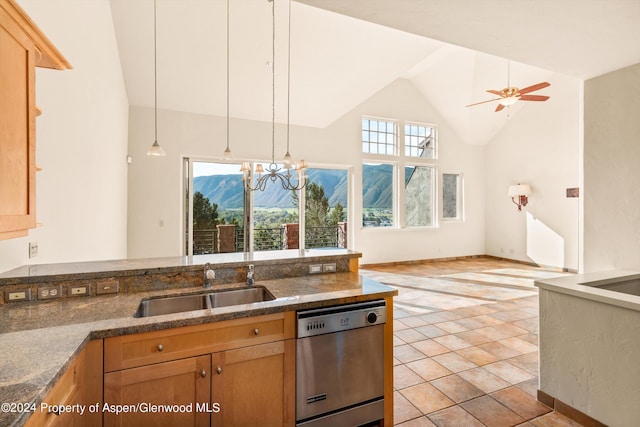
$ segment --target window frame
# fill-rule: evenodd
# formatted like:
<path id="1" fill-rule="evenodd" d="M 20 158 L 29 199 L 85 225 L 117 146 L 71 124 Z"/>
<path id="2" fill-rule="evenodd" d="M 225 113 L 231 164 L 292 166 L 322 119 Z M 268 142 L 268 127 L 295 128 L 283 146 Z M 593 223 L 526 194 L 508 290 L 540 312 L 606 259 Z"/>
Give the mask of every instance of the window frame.
<path id="1" fill-rule="evenodd" d="M 433 229 L 439 226 L 440 216 L 439 201 L 438 140 L 438 126 L 434 124 L 407 120 L 383 118 L 363 114 L 361 118 L 361 141 L 363 131 L 362 126 L 363 120 L 371 120 L 391 122 L 396 122 L 396 147 L 393 155 L 365 152 L 361 143 L 362 156 L 361 165 L 361 172 L 364 164 L 390 164 L 394 166 L 393 177 L 393 226 L 387 227 L 365 226 L 361 219 L 360 224 L 361 230 L 399 229 Z M 432 167 L 432 193 L 430 202 L 432 207 L 432 224 L 423 226 L 408 226 L 406 222 L 406 202 L 405 171 L 406 166 L 423 167 Z M 406 155 L 405 142 L 406 138 L 405 125 L 410 125 L 429 127 L 433 129 L 434 139 L 433 157 L 424 158 Z M 364 201 L 362 198 L 360 207 L 362 215 L 364 212 Z M 361 198 L 364 194 L 364 186 L 361 190 Z"/>
<path id="2" fill-rule="evenodd" d="M 464 201 L 464 174 L 461 172 L 442 172 L 442 208 L 443 206 L 441 217 L 443 222 L 461 222 L 465 220 Z M 445 206 L 444 197 L 446 196 L 445 191 L 445 184 L 444 179 L 445 175 L 452 175 L 457 176 L 456 184 L 456 217 L 446 217 L 444 212 Z"/>
<path id="3" fill-rule="evenodd" d="M 403 124 L 403 141 L 402 152 L 405 158 L 416 159 L 430 160 L 435 161 L 438 159 L 438 129 L 437 125 L 430 123 L 426 123 L 406 120 Z M 414 147 L 407 144 L 407 137 L 410 137 L 414 135 L 407 135 L 406 130 L 406 126 L 414 126 L 428 128 L 432 128 L 432 136 L 433 140 L 432 155 L 431 157 L 414 156 L 406 155 L 407 147 Z"/>

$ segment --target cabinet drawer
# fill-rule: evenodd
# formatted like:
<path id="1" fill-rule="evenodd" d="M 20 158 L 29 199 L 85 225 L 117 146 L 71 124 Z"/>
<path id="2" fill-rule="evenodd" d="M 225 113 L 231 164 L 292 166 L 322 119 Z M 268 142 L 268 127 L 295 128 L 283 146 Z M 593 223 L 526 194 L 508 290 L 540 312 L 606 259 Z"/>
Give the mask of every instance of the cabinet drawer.
<path id="1" fill-rule="evenodd" d="M 104 340 L 104 370 L 108 372 L 204 354 L 246 346 L 293 338 L 295 333 L 295 313 L 289 312 L 224 321 L 201 325 L 176 328 L 166 330 L 108 338 Z"/>

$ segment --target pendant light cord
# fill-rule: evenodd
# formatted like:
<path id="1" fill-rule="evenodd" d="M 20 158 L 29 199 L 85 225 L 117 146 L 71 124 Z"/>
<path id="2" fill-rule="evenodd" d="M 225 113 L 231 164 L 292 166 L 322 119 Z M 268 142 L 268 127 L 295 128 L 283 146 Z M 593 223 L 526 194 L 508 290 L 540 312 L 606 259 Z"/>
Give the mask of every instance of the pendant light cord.
<path id="1" fill-rule="evenodd" d="M 229 71 L 230 67 L 229 64 L 230 60 L 229 45 L 230 47 L 229 36 L 230 32 L 229 25 L 230 20 L 229 18 L 230 12 L 229 8 L 231 3 L 227 0 L 227 10 L 226 41 L 227 46 L 226 65 L 227 94 L 226 107 L 226 151 L 229 151 L 229 142 L 230 116 L 229 118 L 230 110 L 229 106 L 230 102 L 229 100 L 230 92 L 230 75 Z"/>
<path id="2" fill-rule="evenodd" d="M 157 11 L 156 0 L 154 0 L 154 128 L 154 132 L 155 142 L 157 143 L 158 116 L 157 107 L 157 21 Z"/>
<path id="3" fill-rule="evenodd" d="M 291 63 L 290 59 L 291 55 L 291 0 L 289 0 L 288 7 L 288 46 L 287 83 L 287 133 L 286 140 L 287 146 L 286 153 L 289 154 L 290 142 L 290 85 Z"/>
<path id="4" fill-rule="evenodd" d="M 275 0 L 269 0 L 272 4 L 272 60 L 271 64 L 272 76 L 272 164 L 275 164 L 275 39 L 276 35 L 275 28 Z"/>

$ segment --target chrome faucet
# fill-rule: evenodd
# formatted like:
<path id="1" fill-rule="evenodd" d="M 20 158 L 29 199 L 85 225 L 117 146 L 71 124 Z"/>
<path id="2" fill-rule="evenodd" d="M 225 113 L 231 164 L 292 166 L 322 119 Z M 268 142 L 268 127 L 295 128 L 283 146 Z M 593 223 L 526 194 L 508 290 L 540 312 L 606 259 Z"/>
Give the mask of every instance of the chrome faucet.
<path id="1" fill-rule="evenodd" d="M 204 288 L 211 288 L 212 283 L 215 278 L 215 272 L 211 267 L 209 263 L 206 263 L 204 267 Z"/>
<path id="2" fill-rule="evenodd" d="M 254 276 L 254 266 L 255 265 L 251 264 L 248 266 L 247 277 L 247 285 L 251 286 L 254 285 L 255 281 Z"/>

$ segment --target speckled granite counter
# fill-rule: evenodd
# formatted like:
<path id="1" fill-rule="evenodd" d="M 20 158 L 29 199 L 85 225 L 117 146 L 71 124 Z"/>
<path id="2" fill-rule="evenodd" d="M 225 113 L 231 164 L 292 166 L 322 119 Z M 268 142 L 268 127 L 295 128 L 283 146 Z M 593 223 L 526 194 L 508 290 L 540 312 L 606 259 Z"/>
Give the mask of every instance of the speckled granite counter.
<path id="1" fill-rule="evenodd" d="M 150 296 L 203 291 L 202 287 L 158 290 L 80 298 L 67 298 L 44 302 L 21 303 L 0 305 L 0 402 L 40 402 L 88 340 L 149 331 L 273 313 L 370 300 L 396 295 L 397 290 L 353 273 L 338 273 L 303 276 L 261 281 L 255 284 L 264 286 L 277 298 L 271 301 L 143 318 L 133 317 L 141 299 Z M 29 414 L 0 413 L 0 425 L 23 425 Z M 245 284 L 228 284 L 213 286 L 213 290 L 241 286 Z"/>

